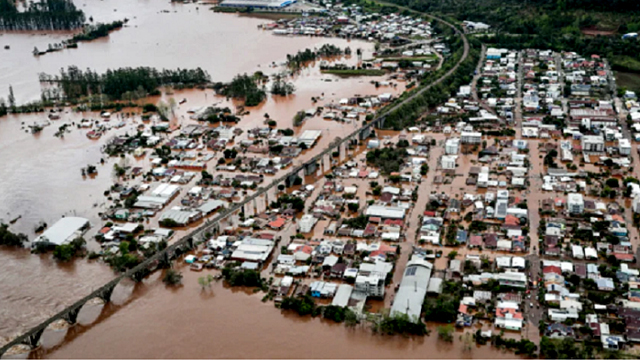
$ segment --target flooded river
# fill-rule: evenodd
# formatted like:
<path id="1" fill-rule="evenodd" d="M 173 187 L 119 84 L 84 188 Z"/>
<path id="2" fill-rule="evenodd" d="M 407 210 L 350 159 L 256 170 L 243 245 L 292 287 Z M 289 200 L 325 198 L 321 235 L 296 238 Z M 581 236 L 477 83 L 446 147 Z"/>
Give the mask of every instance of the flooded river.
<path id="1" fill-rule="evenodd" d="M 372 336 L 365 328 L 355 331 L 319 320 L 303 319 L 291 314 L 282 315 L 269 303 L 260 302 L 262 295 L 236 292 L 214 285 L 211 292 L 200 292 L 195 273 L 185 270 L 185 287 L 173 291 L 165 289 L 157 274 L 143 284 L 139 284 L 122 307 L 109 305 L 99 318 L 96 309 L 83 310 L 78 321 L 85 324 L 98 317 L 97 323 L 88 329 L 76 326 L 66 336 L 48 331 L 43 338 L 44 347 L 62 343 L 38 355 L 57 357 L 423 357 L 455 358 L 472 356 L 484 358 L 513 357 L 485 347 L 463 352 L 461 345 L 438 342 L 434 331 L 431 337 L 413 339 Z M 123 66 L 149 66 L 161 68 L 204 68 L 215 81 L 229 81 L 235 74 L 260 70 L 270 75 L 283 69 L 271 66 L 299 50 L 329 43 L 342 47 L 362 48 L 366 59 L 374 49 L 372 44 L 359 41 L 304 37 L 279 37 L 256 28 L 269 20 L 214 13 L 206 5 L 173 5 L 166 1 L 116 0 L 76 2 L 97 23 L 129 18 L 127 26 L 104 39 L 80 44 L 79 48 L 33 57 L 31 51 L 68 38 L 69 33 L 41 34 L 0 34 L 0 45 L 11 45 L 0 53 L 0 97 L 7 98 L 9 85 L 13 86 L 18 103 L 38 100 L 40 91 L 37 73 L 53 74 L 70 65 L 102 71 Z M 73 215 L 89 218 L 94 228 L 101 224 L 99 214 L 107 207 L 103 192 L 113 184 L 112 168 L 117 159 L 109 159 L 102 165 L 100 147 L 114 134 L 134 133 L 139 118 L 135 117 L 124 126 L 95 141 L 86 139 L 86 130 L 74 128 L 61 139 L 53 136 L 61 124 L 77 124 L 82 118 L 97 118 L 97 114 L 67 112 L 36 136 L 28 134 L 26 126 L 44 120 L 43 114 L 4 117 L 0 122 L 0 220 L 7 222 L 20 217 L 10 228 L 34 238 L 34 227 L 40 220 L 52 224 L 62 216 Z M 113 272 L 103 264 L 81 260 L 69 265 L 58 265 L 49 255 L 35 256 L 24 250 L 0 249 L 0 341 L 21 333 L 113 277 Z M 271 98 L 251 111 L 238 125 L 244 129 L 262 125 L 265 112 L 283 128 L 290 127 L 294 112 L 335 102 L 355 94 L 401 93 L 405 85 L 375 88 L 370 82 L 373 78 L 343 78 L 322 75 L 316 63 L 293 78 L 296 94 L 285 98 Z M 316 117 L 306 121 L 296 132 L 314 128 L 323 131 L 319 144 L 296 162 L 316 154 L 336 137 L 353 131 L 358 125 L 325 120 Z M 187 108 L 215 103 L 231 104 L 209 92 L 186 90 L 170 95 L 178 99 L 187 98 L 188 102 L 177 109 L 177 118 L 183 125 L 188 123 Z M 89 164 L 98 165 L 98 175 L 94 178 L 81 177 L 80 169 Z M 317 104 L 312 103 L 311 97 L 322 97 Z M 357 59 L 340 59 L 353 64 Z M 301 333 L 313 335 L 301 339 Z"/>
<path id="2" fill-rule="evenodd" d="M 117 308 L 110 316 L 101 318 L 86 331 L 81 329 L 70 335 L 62 345 L 39 352 L 40 356 L 59 358 L 123 358 L 329 358 L 513 358 L 514 354 L 499 351 L 488 346 L 473 347 L 471 351 L 464 350 L 456 333 L 454 344 L 438 341 L 435 328 L 428 337 L 418 338 L 393 337 L 374 335 L 364 326 L 352 330 L 343 325 L 309 317 L 303 318 L 293 313 L 282 313 L 274 307 L 272 302 L 261 303 L 262 293 L 248 295 L 244 292 L 223 288 L 222 284 L 213 284 L 211 289 L 201 290 L 196 278 L 202 275 L 182 268 L 184 287 L 172 290 L 165 288 L 157 274 L 143 284 L 138 285 L 124 307 Z"/>

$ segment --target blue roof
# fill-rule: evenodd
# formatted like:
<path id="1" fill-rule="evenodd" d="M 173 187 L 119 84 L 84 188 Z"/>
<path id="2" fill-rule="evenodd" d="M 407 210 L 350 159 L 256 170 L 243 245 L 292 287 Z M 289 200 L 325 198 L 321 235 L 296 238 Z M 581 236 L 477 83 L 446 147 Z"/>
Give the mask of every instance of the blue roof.
<path id="1" fill-rule="evenodd" d="M 458 230 L 457 235 L 457 241 L 464 244 L 465 243 L 467 242 L 468 234 L 467 236 L 467 231 L 463 230 Z"/>

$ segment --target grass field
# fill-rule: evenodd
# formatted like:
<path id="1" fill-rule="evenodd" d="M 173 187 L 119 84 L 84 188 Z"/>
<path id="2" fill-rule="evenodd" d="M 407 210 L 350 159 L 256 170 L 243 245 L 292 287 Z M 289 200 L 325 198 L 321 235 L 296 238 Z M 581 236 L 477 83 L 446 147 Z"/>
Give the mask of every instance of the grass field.
<path id="1" fill-rule="evenodd" d="M 616 80 L 618 88 L 625 88 L 629 90 L 635 91 L 636 93 L 640 93 L 640 74 L 636 73 L 633 73 L 617 71 L 615 72 Z"/>

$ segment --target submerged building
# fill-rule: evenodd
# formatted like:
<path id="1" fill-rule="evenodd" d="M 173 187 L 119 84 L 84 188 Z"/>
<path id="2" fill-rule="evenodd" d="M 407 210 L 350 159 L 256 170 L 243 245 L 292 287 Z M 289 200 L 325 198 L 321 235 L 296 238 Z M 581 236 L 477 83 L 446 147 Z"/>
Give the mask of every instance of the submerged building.
<path id="1" fill-rule="evenodd" d="M 425 260 L 418 258 L 409 261 L 391 309 L 391 315 L 406 314 L 414 321 L 418 322 L 421 312 L 423 303 L 425 298 L 433 267 L 433 265 Z"/>
<path id="2" fill-rule="evenodd" d="M 288 6 L 296 2 L 296 0 L 223 0 L 219 6 L 224 7 L 232 7 L 249 8 L 266 9 L 283 8 Z"/>
<path id="3" fill-rule="evenodd" d="M 88 219 L 79 217 L 66 217 L 61 219 L 39 236 L 32 241 L 31 246 L 34 247 L 40 243 L 49 246 L 57 246 L 70 243 L 73 240 L 83 235 L 85 231 L 89 228 L 90 224 Z"/>

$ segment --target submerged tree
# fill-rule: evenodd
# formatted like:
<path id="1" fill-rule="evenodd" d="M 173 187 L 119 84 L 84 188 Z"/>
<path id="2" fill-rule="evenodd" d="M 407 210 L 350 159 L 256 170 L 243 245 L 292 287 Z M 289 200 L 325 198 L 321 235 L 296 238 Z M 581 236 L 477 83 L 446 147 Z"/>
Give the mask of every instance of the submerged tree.
<path id="1" fill-rule="evenodd" d="M 7 30 L 67 30 L 81 28 L 85 19 L 85 15 L 81 10 L 77 9 L 71 0 L 51 0 L 35 1 L 29 2 L 28 6 L 24 11 L 19 11 L 14 0 L 0 0 L 0 31 Z"/>
<path id="2" fill-rule="evenodd" d="M 180 285 L 182 281 L 183 275 L 179 272 L 173 269 L 168 269 L 170 270 L 167 270 L 163 278 L 163 282 L 168 285 L 173 286 Z"/>

